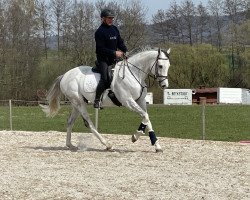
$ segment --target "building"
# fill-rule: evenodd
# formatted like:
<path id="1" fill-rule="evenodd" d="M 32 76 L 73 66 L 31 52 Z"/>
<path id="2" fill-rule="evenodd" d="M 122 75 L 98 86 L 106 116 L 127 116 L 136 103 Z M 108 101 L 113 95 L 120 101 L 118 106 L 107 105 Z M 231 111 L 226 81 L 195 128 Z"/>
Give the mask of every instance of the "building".
<path id="1" fill-rule="evenodd" d="M 207 104 L 217 104 L 217 92 L 218 88 L 211 88 L 199 87 L 201 88 L 193 89 L 192 90 L 192 103 L 195 104 L 201 104 L 201 101 L 205 99 L 203 97 L 207 98 L 205 100 Z"/>

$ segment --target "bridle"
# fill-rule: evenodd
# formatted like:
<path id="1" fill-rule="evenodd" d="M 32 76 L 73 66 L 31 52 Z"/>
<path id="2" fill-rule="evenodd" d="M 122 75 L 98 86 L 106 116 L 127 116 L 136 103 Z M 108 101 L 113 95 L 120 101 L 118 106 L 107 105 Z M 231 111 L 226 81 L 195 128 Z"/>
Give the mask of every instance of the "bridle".
<path id="1" fill-rule="evenodd" d="M 160 49 L 158 52 L 158 55 L 154 63 L 150 69 L 151 74 L 152 72 L 152 70 L 155 65 L 155 75 L 152 77 L 154 77 L 154 81 L 155 80 L 159 78 L 163 78 L 162 80 L 158 80 L 159 84 L 165 80 L 168 79 L 168 76 L 165 76 L 159 75 L 158 71 L 160 67 L 159 68 L 158 61 L 161 60 L 169 60 L 169 54 L 165 53 L 167 58 L 160 58 L 160 51 L 161 53 Z"/>
<path id="2" fill-rule="evenodd" d="M 130 65 L 142 72 L 148 76 L 149 81 L 150 80 L 149 78 L 153 78 L 154 81 L 158 78 L 162 78 L 162 80 L 158 80 L 158 82 L 159 84 L 169 78 L 167 77 L 169 76 L 165 76 L 159 75 L 158 71 L 160 67 L 160 65 L 158 65 L 158 61 L 161 60 L 169 60 L 169 54 L 164 52 L 167 58 L 160 58 L 161 49 L 160 51 L 159 49 L 156 59 L 151 67 L 149 72 L 146 72 L 139 68 L 133 64 L 129 62 L 127 57 L 124 58 L 124 65 L 126 65 L 132 75 L 141 86 L 142 88 L 146 87 L 149 88 L 153 86 L 154 84 L 154 82 L 153 83 L 151 86 L 149 82 L 149 86 L 142 86 L 142 85 L 138 79 L 136 77 L 131 70 L 129 66 Z M 154 75 L 151 74 L 153 74 L 152 72 L 154 65 L 155 67 L 155 71 Z M 123 74 L 123 79 L 125 76 L 123 72 Z"/>

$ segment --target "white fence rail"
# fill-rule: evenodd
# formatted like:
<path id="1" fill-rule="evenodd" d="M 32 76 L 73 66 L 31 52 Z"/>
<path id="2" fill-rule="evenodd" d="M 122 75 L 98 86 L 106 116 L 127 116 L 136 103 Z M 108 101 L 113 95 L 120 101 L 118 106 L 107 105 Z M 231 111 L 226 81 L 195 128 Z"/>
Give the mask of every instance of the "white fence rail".
<path id="1" fill-rule="evenodd" d="M 46 104 L 46 102 L 44 101 L 34 101 L 16 100 L 0 100 L 0 111 L 3 110 L 5 111 L 5 115 L 7 112 L 9 116 L 4 118 L 6 119 L 8 118 L 9 119 L 8 121 L 1 119 L 2 117 L 3 119 L 1 112 L 0 113 L 0 131 L 1 129 L 6 130 L 15 130 L 15 124 L 13 123 L 18 123 L 18 120 L 15 120 L 15 122 L 13 122 L 13 119 L 15 119 L 15 113 L 13 113 L 13 107 L 15 108 L 21 106 L 25 106 L 29 107 L 33 106 L 37 106 L 40 104 Z M 206 130 L 205 105 L 204 103 L 201 107 L 201 132 L 200 138 L 204 140 L 205 140 Z M 94 118 L 96 128 L 98 128 L 99 118 L 99 110 L 97 109 L 96 108 L 94 112 L 95 114 L 95 120 Z M 66 105 L 70 104 L 69 103 L 68 101 L 62 101 L 61 104 Z M 28 121 L 27 121 L 26 123 L 33 123 Z M 24 116 L 27 113 L 23 113 Z M 2 123 L 2 127 L 1 125 Z"/>

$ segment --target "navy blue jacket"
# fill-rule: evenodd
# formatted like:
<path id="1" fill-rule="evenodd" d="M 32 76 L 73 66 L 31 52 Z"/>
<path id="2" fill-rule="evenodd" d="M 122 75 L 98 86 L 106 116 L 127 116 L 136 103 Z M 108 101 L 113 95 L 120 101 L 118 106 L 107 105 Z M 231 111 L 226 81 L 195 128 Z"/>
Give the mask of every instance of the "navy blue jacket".
<path id="1" fill-rule="evenodd" d="M 114 64 L 116 56 L 115 57 L 115 52 L 118 49 L 125 53 L 127 52 L 127 49 L 120 35 L 119 31 L 116 26 L 113 25 L 109 26 L 105 24 L 101 24 L 100 26 L 95 33 L 96 49 L 97 60 L 107 62 L 108 65 Z"/>

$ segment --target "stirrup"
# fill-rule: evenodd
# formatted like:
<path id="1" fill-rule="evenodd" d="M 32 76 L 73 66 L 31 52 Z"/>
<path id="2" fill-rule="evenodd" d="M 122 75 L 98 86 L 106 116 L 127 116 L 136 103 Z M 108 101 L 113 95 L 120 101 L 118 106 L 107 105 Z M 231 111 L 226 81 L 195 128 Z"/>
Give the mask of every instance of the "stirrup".
<path id="1" fill-rule="evenodd" d="M 93 104 L 93 107 L 99 109 L 103 109 L 103 107 L 101 107 L 101 102 L 99 100 L 95 100 Z"/>
<path id="2" fill-rule="evenodd" d="M 100 108 L 100 101 L 99 100 L 95 100 L 93 104 L 93 107 L 96 108 Z"/>

